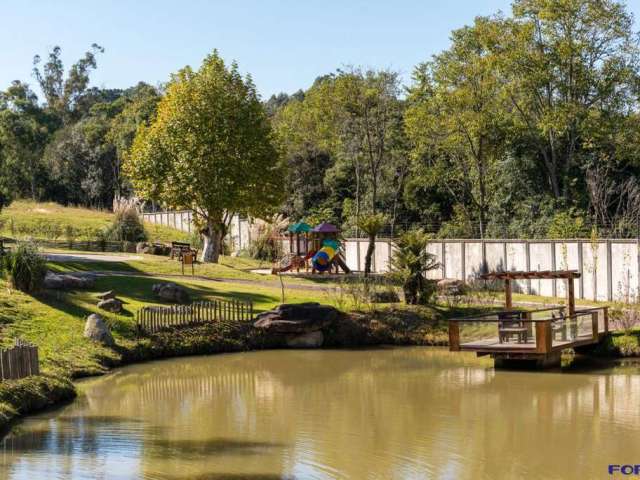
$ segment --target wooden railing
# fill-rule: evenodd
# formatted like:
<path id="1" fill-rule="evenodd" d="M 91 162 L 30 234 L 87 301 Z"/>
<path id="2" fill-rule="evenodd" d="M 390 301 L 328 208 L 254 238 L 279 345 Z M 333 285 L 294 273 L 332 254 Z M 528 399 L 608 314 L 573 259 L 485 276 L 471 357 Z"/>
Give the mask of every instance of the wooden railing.
<path id="1" fill-rule="evenodd" d="M 505 320 L 500 315 L 520 313 L 521 317 L 519 321 L 525 326 L 528 332 L 528 338 L 535 338 L 535 352 L 543 354 L 551 352 L 554 348 L 558 348 L 559 342 L 554 347 L 554 341 L 563 342 L 562 345 L 571 344 L 597 343 L 600 339 L 600 335 L 609 331 L 608 318 L 608 306 L 600 307 L 586 308 L 578 310 L 572 315 L 560 315 L 549 318 L 533 318 L 534 313 L 549 311 L 563 311 L 565 307 L 555 307 L 528 311 L 520 310 L 501 311 L 467 317 L 451 319 L 449 323 L 449 343 L 450 351 L 460 351 L 465 344 L 461 340 L 460 323 L 472 324 L 487 323 L 498 323 Z M 580 334 L 580 321 L 585 320 L 584 316 L 590 318 L 588 334 Z"/>
<path id="2" fill-rule="evenodd" d="M 0 378 L 4 380 L 19 379 L 39 374 L 39 363 L 38 348 L 34 345 L 16 338 L 14 347 L 0 350 Z"/>
<path id="3" fill-rule="evenodd" d="M 184 306 L 170 306 L 166 307 L 156 306 L 150 306 L 144 307 L 138 311 L 136 323 L 137 331 L 142 334 L 154 333 L 167 328 L 202 324 L 211 322 L 226 323 L 251 321 L 254 316 L 252 301 L 224 300 L 214 300 L 203 302 L 197 302 Z"/>

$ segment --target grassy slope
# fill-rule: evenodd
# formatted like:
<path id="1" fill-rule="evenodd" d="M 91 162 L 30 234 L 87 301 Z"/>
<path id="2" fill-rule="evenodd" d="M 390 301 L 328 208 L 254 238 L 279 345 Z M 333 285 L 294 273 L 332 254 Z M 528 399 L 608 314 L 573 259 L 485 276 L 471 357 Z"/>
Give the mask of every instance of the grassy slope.
<path id="1" fill-rule="evenodd" d="M 93 231 L 104 228 L 111 224 L 113 217 L 112 212 L 72 207 L 65 207 L 52 202 L 35 202 L 27 200 L 19 200 L 14 202 L 0 213 L 0 233 L 6 236 L 20 238 L 28 237 L 45 238 L 45 234 L 37 235 L 43 222 L 58 224 L 63 232 L 67 224 L 81 231 Z M 168 227 L 149 224 L 144 224 L 150 240 L 164 242 L 188 240 L 189 234 Z M 64 238 L 63 234 L 59 239 Z"/>

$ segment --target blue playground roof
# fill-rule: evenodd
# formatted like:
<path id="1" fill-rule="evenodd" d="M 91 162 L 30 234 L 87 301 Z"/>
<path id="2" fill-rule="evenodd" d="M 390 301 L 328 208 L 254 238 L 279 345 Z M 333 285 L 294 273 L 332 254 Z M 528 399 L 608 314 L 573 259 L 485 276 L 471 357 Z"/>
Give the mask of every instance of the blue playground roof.
<path id="1" fill-rule="evenodd" d="M 312 228 L 311 226 L 304 222 L 296 222 L 298 223 L 291 224 L 287 229 L 289 232 L 294 233 L 304 233 L 309 232 L 313 229 Z"/>

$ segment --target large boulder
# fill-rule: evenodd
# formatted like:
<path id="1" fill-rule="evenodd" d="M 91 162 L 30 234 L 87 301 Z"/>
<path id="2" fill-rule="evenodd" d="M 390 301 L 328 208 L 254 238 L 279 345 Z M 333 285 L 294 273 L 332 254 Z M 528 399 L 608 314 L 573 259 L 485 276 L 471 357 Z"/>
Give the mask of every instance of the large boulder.
<path id="1" fill-rule="evenodd" d="M 448 278 L 445 278 L 438 281 L 437 284 L 438 293 L 445 295 L 462 295 L 464 292 L 464 284 L 461 280 Z"/>
<path id="2" fill-rule="evenodd" d="M 95 278 L 93 275 L 81 274 L 58 274 L 51 272 L 47 272 L 44 281 L 44 287 L 48 289 L 70 290 L 81 289 L 89 289 L 95 287 Z"/>
<path id="3" fill-rule="evenodd" d="M 138 242 L 136 245 L 136 253 L 139 254 L 145 254 L 150 253 L 150 250 L 151 246 L 149 243 L 145 242 Z"/>
<path id="4" fill-rule="evenodd" d="M 178 303 L 185 304 L 190 302 L 190 296 L 187 290 L 183 287 L 174 283 L 168 282 L 170 283 L 153 284 L 152 289 L 153 293 L 160 299 L 172 303 Z"/>
<path id="5" fill-rule="evenodd" d="M 110 291 L 103 292 L 96 295 L 97 298 L 101 300 L 115 299 L 116 297 L 116 295 L 114 291 L 112 290 L 108 290 Z"/>
<path id="6" fill-rule="evenodd" d="M 123 302 L 116 298 L 109 298 L 100 301 L 97 306 L 101 309 L 113 313 L 121 313 L 123 309 Z"/>
<path id="7" fill-rule="evenodd" d="M 324 340 L 324 336 L 322 330 L 318 330 L 312 332 L 295 335 L 287 335 L 285 341 L 287 346 L 293 348 L 316 348 L 322 346 Z"/>
<path id="8" fill-rule="evenodd" d="M 283 334 L 304 334 L 321 330 L 336 320 L 339 316 L 339 311 L 332 306 L 322 305 L 315 303 L 287 304 L 281 304 L 273 310 L 257 315 L 254 327 L 270 333 Z"/>
<path id="9" fill-rule="evenodd" d="M 97 314 L 90 314 L 86 321 L 84 332 L 84 337 L 91 339 L 91 340 L 99 342 L 107 346 L 114 346 L 115 342 L 109 328 L 101 315 Z"/>
<path id="10" fill-rule="evenodd" d="M 141 254 L 163 255 L 164 256 L 169 254 L 172 247 L 159 243 L 140 242 L 136 244 L 136 253 Z"/>

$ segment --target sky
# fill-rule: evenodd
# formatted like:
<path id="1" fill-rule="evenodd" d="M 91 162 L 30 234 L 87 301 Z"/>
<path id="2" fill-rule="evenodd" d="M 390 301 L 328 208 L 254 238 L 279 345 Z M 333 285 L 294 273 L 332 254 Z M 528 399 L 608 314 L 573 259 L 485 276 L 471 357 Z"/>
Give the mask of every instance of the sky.
<path id="1" fill-rule="evenodd" d="M 448 46 L 450 31 L 472 22 L 475 16 L 510 11 L 510 0 L 354 0 L 348 1 L 208 0 L 103 0 L 96 2 L 73 0 L 21 0 L 5 4 L 0 11 L 0 89 L 6 88 L 12 80 L 19 79 L 35 85 L 31 72 L 33 55 L 40 54 L 43 58 L 56 44 L 62 48 L 62 58 L 68 68 L 95 42 L 104 47 L 106 51 L 98 57 L 98 68 L 92 75 L 92 85 L 107 88 L 125 88 L 142 81 L 155 85 L 168 80 L 170 74 L 187 65 L 197 68 L 204 57 L 216 48 L 226 61 L 236 60 L 242 72 L 251 74 L 263 99 L 280 92 L 292 93 L 309 87 L 316 77 L 346 66 L 389 68 L 400 71 L 405 83 L 409 83 L 413 68 Z M 627 1 L 631 13 L 640 18 L 640 0 Z"/>

